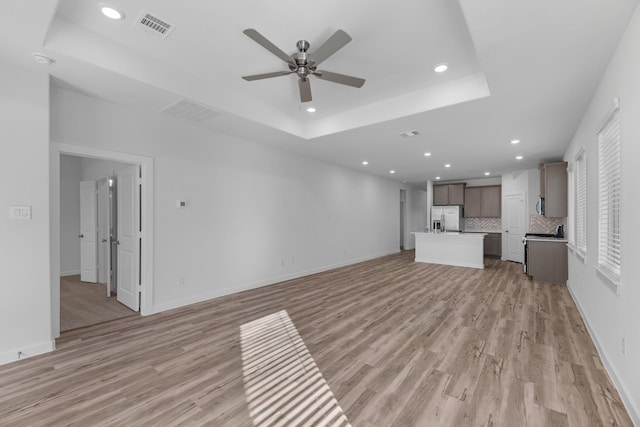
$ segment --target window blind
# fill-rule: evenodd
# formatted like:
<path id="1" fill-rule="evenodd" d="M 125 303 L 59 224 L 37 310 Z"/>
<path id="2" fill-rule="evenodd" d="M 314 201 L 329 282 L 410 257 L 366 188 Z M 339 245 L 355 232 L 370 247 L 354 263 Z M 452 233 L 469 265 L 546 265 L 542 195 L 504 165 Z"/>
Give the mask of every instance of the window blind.
<path id="1" fill-rule="evenodd" d="M 598 265 L 616 280 L 620 275 L 620 192 L 620 178 L 621 174 L 620 169 L 621 162 L 620 155 L 620 127 L 619 108 L 614 110 L 598 134 Z"/>
<path id="2" fill-rule="evenodd" d="M 582 256 L 586 256 L 587 247 L 586 224 L 586 186 L 587 182 L 586 171 L 586 153 L 582 152 L 576 160 L 576 190 L 575 199 L 576 201 L 575 212 L 576 249 Z"/>
<path id="3" fill-rule="evenodd" d="M 570 165 L 568 169 L 568 205 L 567 228 L 567 232 L 568 242 L 571 247 L 575 247 L 575 174 L 573 169 L 575 165 Z"/>

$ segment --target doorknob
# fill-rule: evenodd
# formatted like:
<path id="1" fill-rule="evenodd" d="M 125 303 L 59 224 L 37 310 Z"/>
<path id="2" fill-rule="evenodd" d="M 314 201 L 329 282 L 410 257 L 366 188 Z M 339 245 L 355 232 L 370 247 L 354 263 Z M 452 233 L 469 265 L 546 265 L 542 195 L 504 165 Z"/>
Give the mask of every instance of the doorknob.
<path id="1" fill-rule="evenodd" d="M 102 239 L 102 242 L 105 243 L 107 242 L 107 239 Z"/>
<path id="2" fill-rule="evenodd" d="M 505 230 L 505 233 L 508 233 L 509 231 L 510 230 Z"/>
<path id="3" fill-rule="evenodd" d="M 83 238 L 84 236 L 85 235 L 81 234 L 77 236 L 80 238 Z"/>

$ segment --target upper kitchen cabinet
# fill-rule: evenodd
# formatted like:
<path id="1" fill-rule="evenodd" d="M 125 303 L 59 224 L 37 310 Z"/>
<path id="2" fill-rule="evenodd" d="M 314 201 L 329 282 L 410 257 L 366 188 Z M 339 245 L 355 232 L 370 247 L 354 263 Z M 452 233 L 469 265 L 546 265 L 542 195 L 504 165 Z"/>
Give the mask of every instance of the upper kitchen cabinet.
<path id="1" fill-rule="evenodd" d="M 461 183 L 459 184 L 451 184 L 433 185 L 433 206 L 458 205 L 464 205 L 465 189 L 466 183 Z"/>
<path id="2" fill-rule="evenodd" d="M 464 213 L 464 217 L 468 218 L 472 218 L 481 217 L 481 213 L 482 201 L 481 187 L 469 187 L 465 189 L 465 196 Z"/>
<path id="3" fill-rule="evenodd" d="M 567 217 L 567 162 L 553 162 L 539 165 L 540 173 L 540 197 L 544 199 L 544 215 L 548 217 Z"/>
<path id="4" fill-rule="evenodd" d="M 483 217 L 501 217 L 501 186 L 484 186 L 482 187 L 471 187 L 465 188 L 465 194 L 464 213 L 466 218 Z"/>

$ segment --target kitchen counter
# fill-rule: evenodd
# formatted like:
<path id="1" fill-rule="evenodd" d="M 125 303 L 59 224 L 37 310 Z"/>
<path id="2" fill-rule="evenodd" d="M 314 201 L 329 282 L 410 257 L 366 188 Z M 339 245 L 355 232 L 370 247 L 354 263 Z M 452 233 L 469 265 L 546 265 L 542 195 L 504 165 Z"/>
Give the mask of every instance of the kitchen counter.
<path id="1" fill-rule="evenodd" d="M 564 243 L 568 243 L 568 240 L 565 238 L 551 237 L 531 236 L 527 236 L 526 239 L 528 241 L 540 241 L 553 242 Z"/>
<path id="2" fill-rule="evenodd" d="M 415 254 L 415 262 L 431 263 L 484 269 L 483 255 L 484 251 L 483 244 L 484 239 L 487 233 L 464 233 L 456 232 L 430 233 L 414 232 L 416 245 Z"/>

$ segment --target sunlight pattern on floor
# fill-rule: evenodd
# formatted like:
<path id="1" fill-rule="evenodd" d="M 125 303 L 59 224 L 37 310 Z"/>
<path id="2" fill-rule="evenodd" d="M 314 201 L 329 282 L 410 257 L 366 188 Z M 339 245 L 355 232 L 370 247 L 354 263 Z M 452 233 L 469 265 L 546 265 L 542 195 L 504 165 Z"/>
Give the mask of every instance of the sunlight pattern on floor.
<path id="1" fill-rule="evenodd" d="M 255 427 L 296 426 L 330 426 L 351 427 L 347 419 L 286 311 L 284 310 L 245 324 L 240 327 L 244 388 L 251 418 Z"/>

